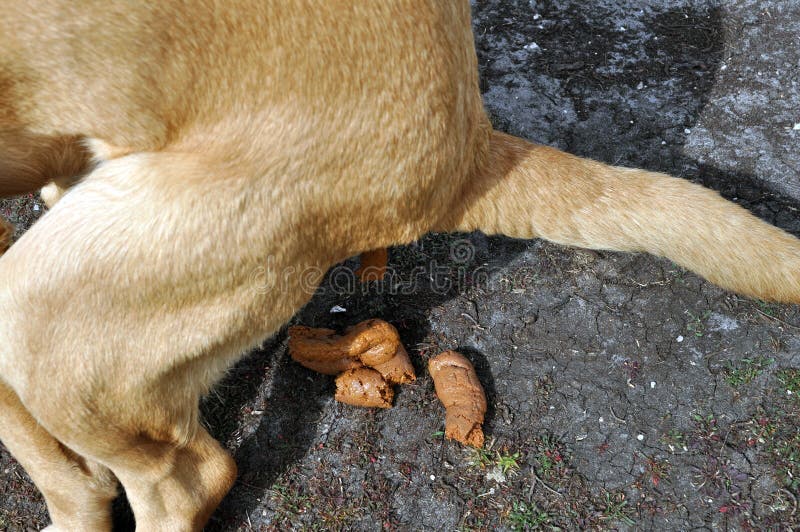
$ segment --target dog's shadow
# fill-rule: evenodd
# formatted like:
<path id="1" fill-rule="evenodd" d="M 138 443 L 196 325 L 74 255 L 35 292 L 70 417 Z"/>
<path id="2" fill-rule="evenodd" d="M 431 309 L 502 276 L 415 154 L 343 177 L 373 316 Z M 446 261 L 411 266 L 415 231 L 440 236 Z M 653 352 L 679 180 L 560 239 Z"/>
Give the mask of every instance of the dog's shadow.
<path id="1" fill-rule="evenodd" d="M 234 455 L 240 470 L 239 480 L 214 517 L 206 530 L 226 530 L 252 511 L 253 501 L 272 487 L 279 476 L 294 466 L 307 452 L 318 435 L 319 423 L 332 399 L 334 387 L 332 378 L 312 372 L 293 362 L 286 352 L 286 329 L 237 365 L 204 404 L 203 413 L 214 436 L 234 448 Z M 340 330 L 366 319 L 381 318 L 394 324 L 409 350 L 418 375 L 425 371 L 424 360 L 417 355 L 417 347 L 429 334 L 428 311 L 464 291 L 463 283 L 476 282 L 468 275 L 485 264 L 503 263 L 529 245 L 518 240 L 513 246 L 497 238 L 496 243 L 502 250 L 491 250 L 490 240 L 479 234 L 471 235 L 430 235 L 412 246 L 391 250 L 389 272 L 383 281 L 360 284 L 353 273 L 358 263 L 351 260 L 329 271 L 313 298 L 291 322 Z M 495 395 L 485 358 L 467 347 L 462 351 L 474 361 L 490 399 Z M 491 423 L 492 410 L 487 415 L 487 423 Z"/>

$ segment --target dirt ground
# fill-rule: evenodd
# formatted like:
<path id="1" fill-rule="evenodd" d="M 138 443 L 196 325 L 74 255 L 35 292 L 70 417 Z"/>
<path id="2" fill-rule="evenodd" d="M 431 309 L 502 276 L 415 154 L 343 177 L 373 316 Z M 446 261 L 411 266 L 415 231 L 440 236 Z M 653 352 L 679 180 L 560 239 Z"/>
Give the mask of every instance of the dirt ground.
<path id="1" fill-rule="evenodd" d="M 241 362 L 202 405 L 208 427 L 235 455 L 241 477 L 207 528 L 214 531 L 285 530 L 449 530 L 616 529 L 622 530 L 759 529 L 788 530 L 800 527 L 800 313 L 797 308 L 744 299 L 717 288 L 665 260 L 647 256 L 577 250 L 547 243 L 474 235 L 429 235 L 413 245 L 390 250 L 390 274 L 384 282 L 359 285 L 352 276 L 353 259 L 331 271 L 311 302 L 291 322 L 338 329 L 377 316 L 396 325 L 417 367 L 418 381 L 399 388 L 393 409 L 376 411 L 335 403 L 332 378 L 310 372 L 287 358 L 285 329 Z M 606 162 L 670 172 L 712 187 L 774 224 L 800 235 L 800 162 L 799 5 L 791 0 L 595 0 L 488 1 L 473 2 L 474 24 L 486 104 L 497 128 Z M 425 368 L 429 357 L 445 349 L 457 349 L 473 360 L 489 398 L 486 450 L 472 451 L 442 438 L 444 414 Z M 39 529 L 48 523 L 43 502 L 22 470 L 0 445 L 0 530 Z M 36 197 L 3 202 L 0 212 L 24 226 L 42 212 Z M 118 529 L 131 527 L 121 500 Z"/>

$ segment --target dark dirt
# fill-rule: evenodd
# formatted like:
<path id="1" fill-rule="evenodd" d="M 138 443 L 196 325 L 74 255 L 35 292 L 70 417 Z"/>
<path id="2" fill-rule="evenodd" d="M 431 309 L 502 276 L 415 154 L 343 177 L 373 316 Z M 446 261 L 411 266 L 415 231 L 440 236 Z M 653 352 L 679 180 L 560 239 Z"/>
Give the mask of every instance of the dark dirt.
<path id="1" fill-rule="evenodd" d="M 400 388 L 392 410 L 359 409 L 333 402 L 334 379 L 305 370 L 287 358 L 285 330 L 239 364 L 202 405 L 208 427 L 237 457 L 240 479 L 215 516 L 208 530 L 344 529 L 348 530 L 565 529 L 790 529 L 800 527 L 800 313 L 797 308 L 744 299 L 717 288 L 665 260 L 647 256 L 577 250 L 540 242 L 471 235 L 430 235 L 414 245 L 391 250 L 388 280 L 361 286 L 352 279 L 353 259 L 333 270 L 310 304 L 292 320 L 306 325 L 340 328 L 377 316 L 396 325 L 418 369 L 418 381 Z M 611 163 L 667 171 L 708 185 L 773 223 L 800 235 L 800 161 L 797 143 L 800 7 L 793 1 L 619 0 L 492 1 L 474 2 L 474 24 L 486 104 L 497 128 Z M 442 439 L 444 415 L 425 367 L 428 358 L 445 349 L 458 349 L 474 362 L 488 395 L 487 450 L 478 452 Z M 0 446 L 0 530 L 41 529 L 48 521 L 41 499 L 21 469 Z M 23 198 L 0 205 L 11 221 L 28 223 L 38 215 L 36 198 Z M 347 312 L 329 312 L 337 304 Z"/>

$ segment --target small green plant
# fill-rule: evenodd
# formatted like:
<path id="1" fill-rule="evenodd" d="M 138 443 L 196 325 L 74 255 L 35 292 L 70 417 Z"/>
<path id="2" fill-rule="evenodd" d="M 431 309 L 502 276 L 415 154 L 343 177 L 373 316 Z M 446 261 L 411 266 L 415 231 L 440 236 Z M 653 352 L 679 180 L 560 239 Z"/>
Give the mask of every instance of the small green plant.
<path id="1" fill-rule="evenodd" d="M 740 364 L 735 365 L 729 360 L 725 372 L 725 380 L 730 386 L 737 387 L 749 383 L 761 374 L 765 368 L 774 363 L 775 359 L 760 356 L 753 358 L 743 358 Z"/>
<path id="2" fill-rule="evenodd" d="M 711 310 L 707 310 L 698 316 L 695 316 L 691 311 L 686 311 L 686 314 L 690 317 L 687 327 L 688 332 L 696 337 L 702 337 L 704 334 L 706 325 L 705 323 L 710 316 Z"/>
<path id="3" fill-rule="evenodd" d="M 620 492 L 612 494 L 606 491 L 605 495 L 604 506 L 602 518 L 607 521 L 618 522 L 628 526 L 632 526 L 636 523 L 630 517 L 632 510 L 627 504 L 624 493 Z"/>
<path id="4" fill-rule="evenodd" d="M 769 317 L 775 317 L 776 311 L 774 306 L 766 302 L 761 300 L 757 300 L 756 303 L 761 313 Z"/>
<path id="5" fill-rule="evenodd" d="M 311 506 L 311 501 L 309 497 L 300 493 L 297 489 L 281 483 L 277 483 L 272 486 L 271 490 L 273 493 L 272 498 L 281 506 L 277 509 L 277 513 L 284 516 L 289 515 L 298 515 L 306 512 Z"/>
<path id="6" fill-rule="evenodd" d="M 676 429 L 673 429 L 661 436 L 660 441 L 668 446 L 669 450 L 674 453 L 677 450 L 688 451 L 686 436 L 681 432 Z"/>
<path id="7" fill-rule="evenodd" d="M 503 473 L 508 473 L 509 471 L 518 470 L 519 468 L 518 460 L 520 459 L 520 453 L 518 452 L 511 454 L 502 454 L 498 452 L 496 459 L 496 465 L 501 469 Z"/>
<path id="8" fill-rule="evenodd" d="M 765 444 L 772 441 L 774 436 L 776 433 L 778 428 L 775 422 L 766 415 L 758 415 L 747 424 L 749 434 L 746 439 L 747 446 L 752 447 L 761 444 Z"/>
<path id="9" fill-rule="evenodd" d="M 521 453 L 502 453 L 499 451 L 492 452 L 486 449 L 473 449 L 469 461 L 470 465 L 484 469 L 497 467 L 505 474 L 519 469 L 520 467 L 518 462 L 521 457 Z"/>
<path id="10" fill-rule="evenodd" d="M 696 429 L 693 431 L 692 440 L 695 443 L 699 443 L 705 446 L 716 446 L 722 439 L 720 435 L 720 429 L 717 421 L 713 414 L 702 415 L 698 413 L 694 413 L 690 416 L 696 425 Z"/>
<path id="11" fill-rule="evenodd" d="M 473 467 L 484 469 L 492 465 L 493 459 L 491 451 L 483 448 L 470 448 L 469 451 L 468 463 Z"/>
<path id="12" fill-rule="evenodd" d="M 509 524 L 513 530 L 517 531 L 526 530 L 537 530 L 546 527 L 548 530 L 557 531 L 561 529 L 552 524 L 552 519 L 549 514 L 541 510 L 534 504 L 527 504 L 523 502 L 513 502 L 511 510 L 508 515 Z"/>
<path id="13" fill-rule="evenodd" d="M 699 424 L 705 425 L 714 424 L 716 423 L 713 413 L 710 413 L 706 415 L 696 412 L 691 414 L 692 420 Z"/>
<path id="14" fill-rule="evenodd" d="M 665 460 L 660 460 L 654 457 L 646 457 L 647 471 L 653 486 L 658 487 L 662 480 L 663 480 L 669 476 L 670 466 L 669 462 Z"/>
<path id="15" fill-rule="evenodd" d="M 778 471 L 786 487 L 795 493 L 800 487 L 800 428 L 794 427 L 793 433 L 785 434 L 780 437 L 775 439 L 772 443 L 772 453 L 777 459 Z"/>
<path id="16" fill-rule="evenodd" d="M 788 393 L 794 395 L 794 397 L 800 400 L 800 369 L 792 368 L 778 370 L 777 376 L 778 380 Z"/>
<path id="17" fill-rule="evenodd" d="M 676 264 L 671 262 L 671 269 L 666 272 L 671 275 L 679 284 L 685 284 L 686 281 L 685 278 L 687 271 L 680 266 Z"/>
<path id="18" fill-rule="evenodd" d="M 542 453 L 536 456 L 536 460 L 538 463 L 540 471 L 544 474 L 549 476 L 554 468 L 555 463 L 552 457 L 547 453 Z"/>
<path id="19" fill-rule="evenodd" d="M 545 435 L 540 438 L 534 457 L 537 473 L 546 478 L 553 478 L 558 476 L 563 471 L 565 466 L 563 456 L 559 448 L 558 442 L 552 437 L 548 435 Z"/>

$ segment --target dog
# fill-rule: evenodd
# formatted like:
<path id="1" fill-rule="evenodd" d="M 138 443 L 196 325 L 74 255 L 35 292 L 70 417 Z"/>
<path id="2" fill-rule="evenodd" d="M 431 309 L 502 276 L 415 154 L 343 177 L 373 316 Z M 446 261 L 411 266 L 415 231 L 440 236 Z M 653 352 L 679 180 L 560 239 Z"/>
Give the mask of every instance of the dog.
<path id="1" fill-rule="evenodd" d="M 481 101 L 468 1 L 412 0 L 389 2 L 222 0 L 120 2 L 37 0 L 28 3 L 0 0 L 0 195 L 38 191 L 51 209 L 0 258 L 0 439 L 27 471 L 45 497 L 54 530 L 110 530 L 110 503 L 123 485 L 140 530 L 200 530 L 237 476 L 234 461 L 198 422 L 198 399 L 245 353 L 271 335 L 309 299 L 300 272 L 318 272 L 359 253 L 413 241 L 429 231 L 481 231 L 597 249 L 646 252 L 665 257 L 727 289 L 766 300 L 800 302 L 800 241 L 698 185 L 657 173 L 608 166 L 493 131 Z"/>

